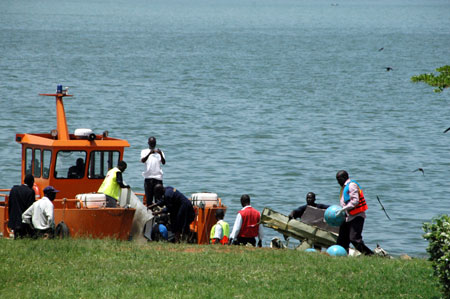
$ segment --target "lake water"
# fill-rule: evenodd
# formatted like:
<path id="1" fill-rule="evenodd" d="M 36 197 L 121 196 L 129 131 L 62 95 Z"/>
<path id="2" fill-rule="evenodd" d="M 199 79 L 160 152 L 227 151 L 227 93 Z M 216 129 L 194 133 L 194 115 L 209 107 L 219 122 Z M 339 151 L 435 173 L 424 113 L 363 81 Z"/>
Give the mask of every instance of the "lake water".
<path id="1" fill-rule="evenodd" d="M 226 219 L 231 225 L 240 206 L 240 195 L 250 193 L 253 206 L 260 210 L 269 207 L 286 214 L 305 202 L 306 192 L 315 192 L 319 203 L 338 204 L 339 189 L 335 176 L 337 170 L 346 169 L 363 187 L 369 207 L 363 235 L 368 246 L 373 248 L 378 243 L 390 253 L 425 256 L 427 243 L 422 237 L 421 224 L 442 213 L 449 213 L 450 134 L 442 133 L 449 125 L 449 90 L 437 95 L 429 85 L 410 82 L 411 76 L 432 71 L 450 62 L 450 2 L 446 0 L 332 1 L 249 0 L 213 1 L 147 1 L 141 0 L 119 1 L 93 0 L 63 1 L 2 0 L 0 4 L 0 168 L 2 187 L 8 188 L 20 181 L 20 146 L 14 141 L 16 133 L 48 132 L 55 128 L 54 100 L 37 94 L 54 92 L 58 83 L 68 87 L 75 97 L 65 101 L 70 133 L 76 128 L 90 128 L 99 133 L 109 129 L 110 136 L 128 139 L 131 145 L 124 155 L 129 167 L 123 176 L 135 191 L 143 192 L 142 166 L 139 156 L 149 136 L 154 135 L 168 162 L 164 167 L 164 181 L 187 195 L 196 192 L 209 191 L 218 193 L 228 207 Z M 392 220 L 388 221 L 375 198 L 378 194 Z M 279 233 L 265 227 L 265 244 Z M 420 167 L 425 170 L 425 174 L 412 171 Z"/>

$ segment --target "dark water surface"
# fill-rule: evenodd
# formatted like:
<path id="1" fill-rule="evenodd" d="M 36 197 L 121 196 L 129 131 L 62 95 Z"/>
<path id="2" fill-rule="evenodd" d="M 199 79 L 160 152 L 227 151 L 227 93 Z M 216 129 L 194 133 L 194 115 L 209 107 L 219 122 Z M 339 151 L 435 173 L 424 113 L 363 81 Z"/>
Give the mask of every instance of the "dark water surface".
<path id="1" fill-rule="evenodd" d="M 75 97 L 65 101 L 70 133 L 76 128 L 91 128 L 98 134 L 108 129 L 111 137 L 127 138 L 131 145 L 124 156 L 129 166 L 124 177 L 136 191 L 143 191 L 142 166 L 139 155 L 150 135 L 155 135 L 166 154 L 165 183 L 177 188 L 187 195 L 202 191 L 217 192 L 229 208 L 225 219 L 232 224 L 240 205 L 240 194 L 250 193 L 254 207 L 260 210 L 267 206 L 286 214 L 304 202 L 306 193 L 313 190 L 321 203 L 337 204 L 339 191 L 335 178 L 336 170 L 345 169 L 363 186 L 369 206 L 364 233 L 365 242 L 372 248 L 379 242 L 390 253 L 424 256 L 427 243 L 422 238 L 422 223 L 441 213 L 449 213 L 450 135 L 442 133 L 450 124 L 448 117 L 449 91 L 436 95 L 428 85 L 411 83 L 410 77 L 450 63 L 450 2 L 445 0 L 419 1 L 340 1 L 337 6 L 328 1 L 251 0 L 233 1 L 111 1 L 101 0 L 57 1 L 0 1 L 0 171 L 3 188 L 19 183 L 20 147 L 14 140 L 16 133 L 47 132 L 55 128 L 54 100 L 37 94 L 54 92 L 57 84 L 68 86 Z M 388 222 L 376 199 L 378 194 L 393 220 Z M 265 228 L 265 244 L 278 233 Z M 411 171 L 420 167 L 425 170 L 425 174 Z M 386 72 L 387 65 L 394 71 Z"/>

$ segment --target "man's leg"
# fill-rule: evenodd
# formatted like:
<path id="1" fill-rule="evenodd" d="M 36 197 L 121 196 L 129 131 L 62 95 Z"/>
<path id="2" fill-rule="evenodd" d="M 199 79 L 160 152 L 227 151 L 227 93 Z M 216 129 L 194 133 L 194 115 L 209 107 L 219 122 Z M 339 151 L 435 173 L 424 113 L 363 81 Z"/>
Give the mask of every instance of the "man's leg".
<path id="1" fill-rule="evenodd" d="M 350 227 L 348 222 L 344 222 L 340 227 L 339 231 L 339 235 L 336 244 L 342 246 L 348 253 L 349 249 L 350 239 L 349 233 Z"/>
<path id="2" fill-rule="evenodd" d="M 144 183 L 144 187 L 146 199 L 146 202 L 147 206 L 151 205 L 153 202 L 153 187 L 151 184 L 151 179 L 145 179 Z"/>
<path id="3" fill-rule="evenodd" d="M 356 218 L 349 222 L 350 226 L 350 231 L 349 233 L 350 241 L 355 247 L 355 249 L 366 255 L 373 255 L 373 253 L 364 243 L 362 239 L 362 232 L 364 224 L 364 218 L 362 217 L 356 217 Z"/>
<path id="4" fill-rule="evenodd" d="M 251 238 L 237 237 L 237 245 L 245 245 L 249 243 L 254 246 L 256 246 L 256 238 Z"/>

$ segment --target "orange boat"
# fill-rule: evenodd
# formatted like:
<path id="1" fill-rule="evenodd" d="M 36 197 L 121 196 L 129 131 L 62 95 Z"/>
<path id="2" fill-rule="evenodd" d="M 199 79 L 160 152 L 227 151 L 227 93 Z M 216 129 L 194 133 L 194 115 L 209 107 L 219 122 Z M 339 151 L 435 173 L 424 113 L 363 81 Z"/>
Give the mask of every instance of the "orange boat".
<path id="1" fill-rule="evenodd" d="M 16 142 L 22 144 L 21 183 L 27 174 L 32 174 L 35 178 L 35 190 L 38 189 L 42 198 L 42 191 L 45 187 L 50 185 L 61 191 L 57 194 L 58 198 L 53 201 L 54 206 L 55 224 L 62 226 L 62 231 L 72 237 L 113 238 L 124 240 L 144 238 L 145 225 L 153 225 L 153 217 L 151 211 L 146 210 L 144 194 L 136 194 L 142 197 L 140 200 L 132 191 L 122 192 L 119 208 L 106 208 L 100 194 L 95 194 L 102 182 L 108 170 L 117 165 L 118 161 L 123 160 L 124 148 L 130 146 L 126 140 L 108 137 L 108 130 L 100 134 L 96 134 L 89 129 L 77 129 L 73 134 L 69 134 L 63 102 L 63 97 L 71 97 L 59 84 L 56 94 L 41 94 L 41 96 L 54 96 L 56 100 L 56 106 L 57 128 L 49 133 L 37 134 L 16 134 Z M 191 230 L 195 233 L 197 243 L 202 244 L 209 243 L 209 232 L 215 221 L 215 209 L 226 209 L 218 197 L 215 201 L 205 201 L 199 200 L 193 201 L 197 217 L 191 225 Z M 0 197 L 5 198 L 0 203 L 0 234 L 4 237 L 14 236 L 7 226 L 8 220 L 8 189 L 0 189 Z"/>

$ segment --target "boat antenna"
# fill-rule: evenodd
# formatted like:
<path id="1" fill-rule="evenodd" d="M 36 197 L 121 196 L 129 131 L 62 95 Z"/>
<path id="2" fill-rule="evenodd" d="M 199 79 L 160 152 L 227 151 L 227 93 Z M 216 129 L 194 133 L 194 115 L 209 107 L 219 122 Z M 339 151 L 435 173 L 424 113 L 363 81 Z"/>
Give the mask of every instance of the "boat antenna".
<path id="1" fill-rule="evenodd" d="M 63 101 L 63 97 L 71 97 L 72 95 L 67 94 L 68 90 L 67 86 L 63 91 L 62 85 L 57 85 L 57 90 L 55 94 L 38 94 L 41 96 L 55 96 L 56 100 L 57 127 L 57 139 L 60 140 L 70 140 L 69 135 L 67 123 L 65 113 Z"/>

